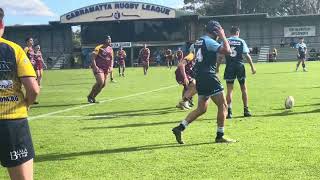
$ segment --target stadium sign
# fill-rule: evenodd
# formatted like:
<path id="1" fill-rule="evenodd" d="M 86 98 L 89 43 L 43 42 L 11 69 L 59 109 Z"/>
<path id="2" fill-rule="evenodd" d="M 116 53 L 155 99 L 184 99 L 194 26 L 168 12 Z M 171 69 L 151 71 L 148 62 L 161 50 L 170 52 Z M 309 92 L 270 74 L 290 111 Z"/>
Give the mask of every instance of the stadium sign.
<path id="1" fill-rule="evenodd" d="M 315 36 L 316 34 L 316 27 L 314 26 L 298 26 L 296 27 L 284 27 L 284 37 L 300 37 L 311 36 Z"/>
<path id="2" fill-rule="evenodd" d="M 115 43 L 111 43 L 112 48 L 119 48 L 121 47 L 126 48 L 131 48 L 132 47 L 131 42 L 113 42 Z"/>
<path id="3" fill-rule="evenodd" d="M 136 2 L 112 2 L 108 3 L 103 3 L 89 6 L 78 9 L 65 14 L 60 17 L 60 23 L 74 23 L 89 22 L 104 21 L 126 20 L 149 19 L 176 18 L 176 13 L 174 9 L 158 5 L 146 3 Z"/>

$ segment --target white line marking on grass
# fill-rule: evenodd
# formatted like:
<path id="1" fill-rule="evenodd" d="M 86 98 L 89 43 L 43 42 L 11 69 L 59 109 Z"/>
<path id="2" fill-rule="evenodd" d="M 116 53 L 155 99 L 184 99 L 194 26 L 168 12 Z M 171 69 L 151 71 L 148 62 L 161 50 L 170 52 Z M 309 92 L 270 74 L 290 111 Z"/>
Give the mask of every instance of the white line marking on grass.
<path id="1" fill-rule="evenodd" d="M 88 104 L 75 107 L 69 108 L 66 109 L 53 112 L 40 115 L 35 116 L 28 118 L 30 120 L 28 121 L 33 120 L 58 114 L 66 112 L 75 110 L 80 109 L 91 106 L 96 105 L 102 104 L 103 103 L 110 102 L 121 99 L 126 99 L 132 97 L 140 96 L 141 95 L 148 94 L 154 92 L 156 92 L 168 89 L 179 86 L 177 85 L 172 85 L 170 86 L 169 86 L 153 90 L 139 93 L 129 95 L 115 98 L 111 99 L 109 99 L 103 100 L 98 103 L 94 104 Z"/>
<path id="2" fill-rule="evenodd" d="M 80 116 L 82 115 L 76 116 L 71 116 L 73 115 L 69 116 L 67 115 L 65 116 L 53 115 L 49 117 L 51 118 L 66 119 L 71 119 L 75 118 L 86 119 L 101 118 L 114 118 L 118 116 L 115 115 L 107 115 L 91 116 L 86 115 Z"/>

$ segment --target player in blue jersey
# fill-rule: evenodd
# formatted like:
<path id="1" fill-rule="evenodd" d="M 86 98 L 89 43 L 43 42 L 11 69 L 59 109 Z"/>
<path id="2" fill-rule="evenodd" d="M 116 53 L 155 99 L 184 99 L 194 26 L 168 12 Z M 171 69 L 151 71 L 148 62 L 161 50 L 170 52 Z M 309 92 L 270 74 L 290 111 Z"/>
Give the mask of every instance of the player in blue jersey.
<path id="1" fill-rule="evenodd" d="M 184 144 L 182 137 L 182 133 L 187 127 L 191 123 L 206 112 L 210 99 L 215 103 L 218 108 L 217 121 L 217 132 L 215 142 L 218 143 L 231 143 L 236 141 L 224 138 L 224 125 L 227 113 L 227 105 L 223 91 L 223 87 L 216 74 L 217 54 L 230 54 L 231 50 L 223 29 L 219 23 L 215 21 L 209 21 L 206 27 L 206 35 L 202 36 L 195 44 L 196 54 L 196 63 L 194 67 L 195 71 L 196 87 L 198 94 L 198 104 L 197 109 L 188 114 L 188 116 L 176 127 L 171 130 L 175 136 L 176 140 L 179 144 Z M 223 41 L 222 45 L 217 42 L 218 37 Z"/>
<path id="2" fill-rule="evenodd" d="M 240 85 L 242 94 L 242 98 L 244 107 L 244 117 L 248 117 L 252 116 L 249 110 L 248 105 L 248 96 L 246 82 L 246 74 L 244 62 L 244 56 L 251 67 L 252 74 L 256 74 L 256 70 L 253 64 L 251 56 L 249 54 L 249 49 L 246 43 L 243 39 L 239 38 L 240 34 L 240 29 L 237 27 L 232 27 L 230 31 L 231 36 L 227 39 L 230 45 L 231 50 L 231 54 L 225 56 L 226 62 L 226 66 L 224 76 L 225 81 L 226 79 L 227 87 L 227 94 L 226 98 L 228 106 L 228 112 L 227 119 L 232 119 L 232 96 L 234 84 L 235 79 L 237 79 Z M 219 55 L 219 58 L 217 70 L 219 70 L 219 66 L 223 57 Z"/>
<path id="3" fill-rule="evenodd" d="M 302 63 L 303 71 L 307 72 L 305 71 L 307 71 L 305 63 L 306 59 L 307 47 L 305 43 L 304 42 L 304 38 L 302 37 L 301 36 L 300 41 L 296 46 L 298 54 L 298 62 L 296 67 L 296 71 L 298 71 L 298 69 L 301 63 Z"/>

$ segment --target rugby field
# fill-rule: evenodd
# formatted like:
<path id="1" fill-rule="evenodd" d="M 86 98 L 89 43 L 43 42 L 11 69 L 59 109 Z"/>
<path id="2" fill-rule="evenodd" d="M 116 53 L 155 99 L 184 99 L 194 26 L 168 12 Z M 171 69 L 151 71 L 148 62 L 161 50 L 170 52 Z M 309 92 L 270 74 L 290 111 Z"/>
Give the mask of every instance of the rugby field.
<path id="1" fill-rule="evenodd" d="M 170 70 L 163 67 L 151 67 L 148 76 L 143 76 L 142 68 L 127 68 L 125 79 L 115 76 L 118 83 L 109 83 L 104 91 L 97 98 L 100 103 L 92 105 L 87 104 L 86 97 L 94 81 L 93 75 L 90 70 L 68 70 L 46 71 L 39 99 L 40 104 L 32 107 L 30 114 L 30 125 L 36 152 L 35 165 L 35 178 L 40 180 L 93 179 L 320 179 L 320 83 L 319 79 L 320 66 L 318 62 L 307 63 L 309 72 L 294 72 L 295 63 L 284 63 L 256 64 L 257 74 L 253 75 L 247 70 L 250 105 L 254 118 L 242 118 L 243 110 L 238 83 L 235 87 L 233 108 L 234 118 L 226 123 L 226 136 L 238 140 L 236 144 L 214 144 L 216 128 L 216 108 L 212 102 L 207 113 L 187 128 L 184 134 L 186 145 L 177 145 L 171 131 L 188 113 L 174 108 L 181 95 L 182 86 L 177 86 L 174 77 L 174 69 Z M 290 95 L 295 98 L 296 104 L 292 111 L 284 110 L 284 99 Z M 8 179 L 7 173 L 4 168 L 0 168 L 0 179 Z"/>

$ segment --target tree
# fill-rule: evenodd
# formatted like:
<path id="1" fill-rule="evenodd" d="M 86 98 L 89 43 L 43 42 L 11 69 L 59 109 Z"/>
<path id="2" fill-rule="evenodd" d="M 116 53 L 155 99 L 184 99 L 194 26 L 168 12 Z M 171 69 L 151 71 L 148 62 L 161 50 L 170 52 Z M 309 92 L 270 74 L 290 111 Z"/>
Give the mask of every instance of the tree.
<path id="1" fill-rule="evenodd" d="M 227 15 L 240 13 L 243 14 L 266 13 L 270 15 L 277 16 L 293 15 L 312 14 L 320 14 L 320 0 L 184 0 L 185 5 L 184 9 L 191 11 L 196 12 L 202 15 Z M 241 9 L 238 10 L 239 6 L 237 6 L 237 1 L 241 1 Z"/>

